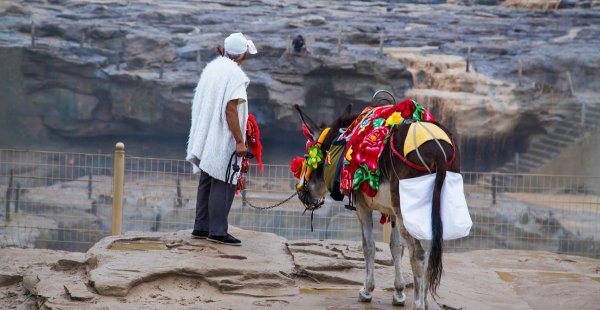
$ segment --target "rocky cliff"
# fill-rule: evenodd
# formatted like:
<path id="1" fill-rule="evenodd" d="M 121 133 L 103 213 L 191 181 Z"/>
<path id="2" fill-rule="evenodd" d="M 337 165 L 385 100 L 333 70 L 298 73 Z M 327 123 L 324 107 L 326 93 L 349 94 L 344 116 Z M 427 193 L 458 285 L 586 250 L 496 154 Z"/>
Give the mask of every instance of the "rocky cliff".
<path id="1" fill-rule="evenodd" d="M 353 103 L 356 111 L 368 104 L 375 90 L 390 89 L 399 99 L 408 96 L 417 98 L 460 137 L 466 169 L 490 169 L 512 158 L 514 152 L 527 150 L 530 136 L 545 132 L 555 119 L 571 119 L 583 98 L 591 106 L 598 105 L 600 54 L 596 53 L 600 38 L 600 12 L 593 1 L 555 1 L 552 7 L 527 6 L 525 1 L 447 1 L 458 4 L 439 4 L 443 1 L 362 2 L 334 1 L 183 1 L 67 0 L 37 1 L 16 0 L 0 4 L 0 101 L 2 125 L 1 145 L 30 145 L 54 140 L 61 145 L 83 142 L 97 146 L 100 138 L 121 139 L 140 137 L 149 141 L 166 140 L 184 144 L 189 128 L 190 100 L 201 69 L 215 55 L 212 49 L 230 32 L 241 31 L 256 41 L 259 54 L 243 65 L 252 81 L 249 91 L 250 110 L 262 125 L 268 153 L 288 154 L 302 151 L 298 119 L 291 108 L 294 103 L 303 106 L 320 122 L 331 121 L 346 103 Z M 288 53 L 291 37 L 301 33 L 307 38 L 308 54 Z M 299 147 L 280 150 L 283 141 Z M 179 157 L 183 149 L 181 145 L 174 153 Z M 161 146 L 144 149 L 151 153 Z"/>

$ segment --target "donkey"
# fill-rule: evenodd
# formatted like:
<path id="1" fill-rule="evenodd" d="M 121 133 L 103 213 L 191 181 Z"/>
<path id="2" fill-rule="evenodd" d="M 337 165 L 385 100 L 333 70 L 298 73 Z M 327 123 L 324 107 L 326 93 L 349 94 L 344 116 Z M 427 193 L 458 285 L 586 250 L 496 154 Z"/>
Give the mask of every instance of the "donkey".
<path id="1" fill-rule="evenodd" d="M 458 152 L 458 148 L 444 141 L 431 140 L 418 147 L 422 160 L 412 151 L 405 159 L 411 163 L 406 163 L 396 155 L 407 137 L 409 124 L 403 124 L 396 127 L 392 133 L 392 138 L 383 150 L 378 162 L 381 170 L 380 186 L 376 196 L 372 198 L 359 191 L 355 191 L 355 205 L 362 232 L 362 244 L 366 267 L 366 275 L 363 286 L 359 292 L 359 302 L 371 302 L 374 288 L 374 258 L 376 250 L 373 234 L 373 211 L 377 210 L 393 219 L 389 245 L 394 262 L 395 270 L 394 290 L 392 304 L 396 306 L 403 306 L 406 299 L 404 292 L 405 286 L 401 271 L 401 260 L 404 250 L 404 245 L 408 246 L 412 270 L 414 277 L 414 300 L 413 309 L 428 309 L 427 296 L 429 289 L 434 296 L 441 280 L 442 271 L 443 231 L 440 208 L 441 202 L 441 191 L 447 171 L 460 172 L 460 159 L 458 154 L 454 154 L 454 159 L 450 164 L 444 155 Z M 399 180 L 425 175 L 431 173 L 414 168 L 422 163 L 434 169 L 436 174 L 432 203 L 432 233 L 433 237 L 431 241 L 421 241 L 412 237 L 403 225 L 403 218 L 400 208 Z M 322 164 L 315 169 L 303 166 L 303 175 L 297 187 L 299 197 L 306 208 L 314 209 L 322 205 L 328 190 L 325 183 L 325 171 Z M 356 119 L 357 115 L 351 116 L 351 104 L 347 107 L 342 116 L 327 128 L 319 127 L 297 104 L 295 107 L 314 141 L 320 140 L 318 145 L 324 155 L 338 136 L 341 129 L 346 128 Z M 437 124 L 454 141 L 450 132 L 445 128 Z M 405 243 L 402 242 L 400 236 L 404 239 Z"/>

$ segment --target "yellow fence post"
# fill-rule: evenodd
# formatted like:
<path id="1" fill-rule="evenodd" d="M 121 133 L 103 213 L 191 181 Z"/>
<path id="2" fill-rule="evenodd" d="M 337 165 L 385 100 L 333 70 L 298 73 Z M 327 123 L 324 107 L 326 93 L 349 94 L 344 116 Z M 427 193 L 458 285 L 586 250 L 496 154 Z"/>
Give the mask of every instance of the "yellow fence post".
<path id="1" fill-rule="evenodd" d="M 391 222 L 386 222 L 383 226 L 383 242 L 387 244 L 391 243 L 390 242 L 392 229 Z"/>
<path id="2" fill-rule="evenodd" d="M 124 184 L 124 172 L 125 164 L 124 157 L 125 153 L 124 149 L 125 145 L 119 141 L 116 145 L 114 157 L 113 182 L 113 189 L 112 212 L 112 234 L 113 236 L 121 234 L 122 226 L 123 202 Z"/>

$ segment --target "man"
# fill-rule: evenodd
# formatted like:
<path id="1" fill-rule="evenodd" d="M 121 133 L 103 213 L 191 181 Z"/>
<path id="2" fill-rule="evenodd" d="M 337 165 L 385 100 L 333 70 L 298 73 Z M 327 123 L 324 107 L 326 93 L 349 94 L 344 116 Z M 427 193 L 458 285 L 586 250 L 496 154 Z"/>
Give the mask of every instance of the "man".
<path id="1" fill-rule="evenodd" d="M 300 53 L 304 51 L 306 51 L 305 45 L 305 41 L 302 35 L 298 34 L 296 38 L 292 41 L 292 45 L 295 53 L 299 54 Z"/>
<path id="2" fill-rule="evenodd" d="M 233 33 L 224 40 L 224 50 L 218 49 L 220 55 L 204 68 L 195 91 L 192 106 L 192 119 L 186 159 L 193 164 L 194 173 L 201 173 L 197 192 L 196 215 L 192 237 L 230 245 L 241 245 L 241 241 L 228 234 L 228 216 L 234 197 L 237 178 L 229 176 L 234 173 L 231 167 L 234 163 L 240 164 L 240 160 L 246 153 L 245 135 L 248 116 L 248 109 L 246 89 L 249 83 L 249 79 L 239 66 L 248 58 L 248 54 L 256 54 L 256 49 L 252 41 L 247 39 L 242 33 Z M 236 156 L 231 156 L 235 152 Z"/>

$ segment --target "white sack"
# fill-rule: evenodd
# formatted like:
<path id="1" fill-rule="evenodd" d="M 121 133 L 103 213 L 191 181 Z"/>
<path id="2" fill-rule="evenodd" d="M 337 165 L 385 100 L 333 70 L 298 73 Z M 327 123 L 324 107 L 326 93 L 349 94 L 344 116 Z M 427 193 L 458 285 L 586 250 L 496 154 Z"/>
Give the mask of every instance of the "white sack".
<path id="1" fill-rule="evenodd" d="M 404 225 L 410 234 L 415 238 L 419 240 L 432 240 L 431 215 L 433 193 L 436 173 L 409 179 L 400 180 L 399 184 L 400 196 L 400 204 Z M 468 236 L 472 225 L 472 223 L 464 194 L 463 181 L 461 174 L 452 172 L 447 172 L 441 195 L 441 214 L 443 226 L 443 240 L 449 240 L 456 239 Z"/>

